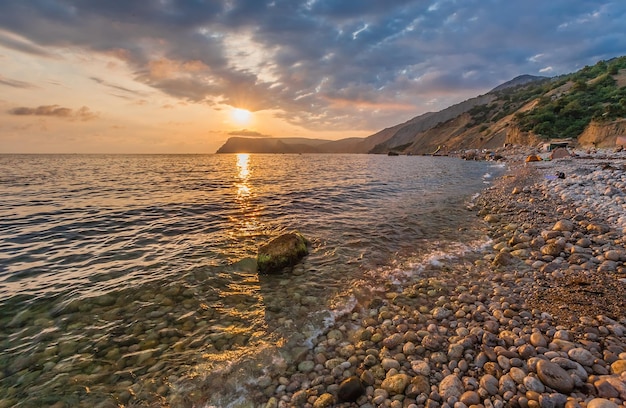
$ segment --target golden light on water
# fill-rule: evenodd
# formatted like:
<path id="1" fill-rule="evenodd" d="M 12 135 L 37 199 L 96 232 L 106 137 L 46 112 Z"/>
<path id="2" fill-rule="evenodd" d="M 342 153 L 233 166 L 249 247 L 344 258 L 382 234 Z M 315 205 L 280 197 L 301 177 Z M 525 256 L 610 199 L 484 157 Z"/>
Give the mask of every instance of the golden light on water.
<path id="1" fill-rule="evenodd" d="M 239 174 L 238 174 L 240 179 L 247 179 L 250 173 L 249 168 L 249 157 L 250 155 L 246 153 L 239 153 L 241 154 L 237 154 L 237 165 Z"/>
<path id="2" fill-rule="evenodd" d="M 254 198 L 255 192 L 252 180 L 253 169 L 251 167 L 251 155 L 244 153 L 236 154 L 236 180 L 235 185 L 236 189 L 236 198 L 240 208 L 239 214 L 231 218 L 233 222 L 236 225 L 235 230 L 242 237 L 255 235 L 260 228 L 258 219 L 260 208 L 254 202 Z"/>
<path id="3" fill-rule="evenodd" d="M 250 155 L 245 153 L 237 154 L 237 162 L 238 176 L 240 181 L 238 185 L 238 192 L 237 194 L 239 198 L 245 197 L 249 196 L 251 192 L 250 190 L 249 179 L 248 181 L 250 175 L 249 162 Z"/>

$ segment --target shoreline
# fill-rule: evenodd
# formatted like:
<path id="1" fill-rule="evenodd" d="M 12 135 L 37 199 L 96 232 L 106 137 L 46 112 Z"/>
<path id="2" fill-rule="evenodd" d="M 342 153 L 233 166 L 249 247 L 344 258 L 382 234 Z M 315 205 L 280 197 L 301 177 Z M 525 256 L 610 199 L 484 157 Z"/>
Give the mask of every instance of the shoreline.
<path id="1" fill-rule="evenodd" d="M 372 299 L 367 306 L 347 314 L 318 339 L 312 350 L 277 376 L 269 374 L 259 380 L 255 399 L 260 407 L 411 407 L 548 407 L 589 408 L 626 406 L 626 249 L 624 206 L 626 155 L 607 151 L 560 160 L 524 164 L 525 149 L 510 149 L 502 154 L 509 160 L 507 173 L 475 199 L 472 210 L 484 221 L 485 232 L 493 241 L 490 248 L 431 264 L 422 273 Z"/>

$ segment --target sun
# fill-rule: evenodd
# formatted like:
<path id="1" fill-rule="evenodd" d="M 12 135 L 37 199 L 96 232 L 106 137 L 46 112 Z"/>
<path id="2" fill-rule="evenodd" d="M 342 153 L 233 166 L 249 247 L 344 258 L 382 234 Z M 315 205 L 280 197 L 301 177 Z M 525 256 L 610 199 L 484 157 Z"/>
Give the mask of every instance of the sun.
<path id="1" fill-rule="evenodd" d="M 232 120 L 238 124 L 242 125 L 247 124 L 251 121 L 252 117 L 252 113 L 248 110 L 241 108 L 233 108 L 231 111 L 231 116 Z"/>

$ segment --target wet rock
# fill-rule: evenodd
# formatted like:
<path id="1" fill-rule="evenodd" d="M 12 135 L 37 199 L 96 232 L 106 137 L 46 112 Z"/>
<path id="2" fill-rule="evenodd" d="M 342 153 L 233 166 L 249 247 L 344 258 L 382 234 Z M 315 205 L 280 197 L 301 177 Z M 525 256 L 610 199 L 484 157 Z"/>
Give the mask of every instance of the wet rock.
<path id="1" fill-rule="evenodd" d="M 365 389 L 359 378 L 352 376 L 343 381 L 339 386 L 338 393 L 338 398 L 339 402 L 352 402 L 356 401 L 359 397 L 365 393 Z"/>
<path id="2" fill-rule="evenodd" d="M 307 241 L 299 232 L 291 232 L 280 236 L 272 240 L 259 248 L 257 256 L 257 266 L 259 273 L 266 274 L 271 274 L 280 273 L 286 267 L 293 266 L 303 257 L 308 254 Z"/>

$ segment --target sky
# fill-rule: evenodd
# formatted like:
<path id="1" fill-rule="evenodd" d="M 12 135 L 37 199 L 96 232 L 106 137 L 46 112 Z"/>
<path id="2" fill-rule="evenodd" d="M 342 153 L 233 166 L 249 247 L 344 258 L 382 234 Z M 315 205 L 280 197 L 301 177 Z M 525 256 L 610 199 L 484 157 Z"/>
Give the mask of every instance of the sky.
<path id="1" fill-rule="evenodd" d="M 1 0 L 0 5 L 0 153 L 214 153 L 230 136 L 269 137 L 304 137 L 334 140 L 347 137 L 364 137 L 424 113 L 439 110 L 483 93 L 521 74 L 554 76 L 572 72 L 597 62 L 626 54 L 626 1 L 613 0 L 204 0 Z"/>

